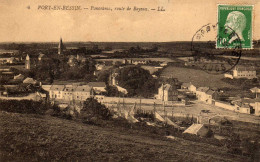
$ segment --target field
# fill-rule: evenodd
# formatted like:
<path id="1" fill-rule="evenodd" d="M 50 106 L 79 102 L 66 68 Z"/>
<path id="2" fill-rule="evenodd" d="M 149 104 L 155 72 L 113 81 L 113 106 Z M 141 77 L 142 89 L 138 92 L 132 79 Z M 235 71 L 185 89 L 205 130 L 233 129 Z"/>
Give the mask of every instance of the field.
<path id="1" fill-rule="evenodd" d="M 223 87 L 235 88 L 235 86 L 229 84 L 222 81 L 220 80 L 225 77 L 224 76 L 223 74 L 214 75 L 216 74 L 210 74 L 202 70 L 193 69 L 189 68 L 185 68 L 172 66 L 168 66 L 162 73 L 161 76 L 166 76 L 176 78 L 178 78 L 179 81 L 188 83 L 190 82 L 196 86 L 203 87 L 203 86 L 213 88 L 225 88 Z"/>
<path id="2" fill-rule="evenodd" d="M 164 136 L 155 133 L 126 128 L 122 126 L 114 127 L 109 126 L 105 127 L 96 126 L 84 124 L 76 121 L 65 120 L 47 116 L 23 114 L 0 112 L 0 161 L 48 161 L 52 160 L 59 161 L 250 161 L 250 157 L 241 156 L 227 153 L 227 148 L 200 142 L 196 142 L 176 137 L 175 139 L 168 139 Z"/>

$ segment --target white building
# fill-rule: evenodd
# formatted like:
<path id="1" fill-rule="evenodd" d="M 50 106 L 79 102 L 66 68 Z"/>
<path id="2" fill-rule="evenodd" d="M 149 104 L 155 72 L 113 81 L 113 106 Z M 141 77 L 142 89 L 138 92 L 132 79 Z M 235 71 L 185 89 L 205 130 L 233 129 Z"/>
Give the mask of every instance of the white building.
<path id="1" fill-rule="evenodd" d="M 181 85 L 181 89 L 185 89 L 193 93 L 196 93 L 197 88 L 195 88 L 197 87 L 190 83 L 184 83 Z"/>
<path id="2" fill-rule="evenodd" d="M 174 101 L 178 100 L 178 91 L 175 89 L 169 84 L 162 84 L 162 85 L 158 90 L 157 100 L 158 99 L 159 99 L 163 101 Z"/>
<path id="3" fill-rule="evenodd" d="M 225 75 L 225 77 L 233 78 L 245 78 L 250 79 L 257 78 L 256 73 L 256 71 L 254 67 L 248 67 L 236 66 L 233 71 L 231 75 L 230 73 L 230 75 Z M 230 76 L 232 75 L 232 77 Z"/>
<path id="4" fill-rule="evenodd" d="M 255 102 L 254 108 L 255 110 L 255 114 L 256 116 L 260 116 L 260 102 Z"/>
<path id="5" fill-rule="evenodd" d="M 49 92 L 49 95 L 51 99 L 63 99 L 63 91 L 65 86 L 63 85 L 52 85 Z"/>

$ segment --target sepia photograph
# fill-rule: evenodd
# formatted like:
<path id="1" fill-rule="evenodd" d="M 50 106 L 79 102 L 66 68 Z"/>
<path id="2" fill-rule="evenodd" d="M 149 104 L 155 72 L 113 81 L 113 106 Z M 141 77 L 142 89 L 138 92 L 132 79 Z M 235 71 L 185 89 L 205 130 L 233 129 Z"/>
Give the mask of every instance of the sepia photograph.
<path id="1" fill-rule="evenodd" d="M 0 90 L 0 162 L 45 161 L 122 161 L 141 162 L 165 161 L 260 162 L 260 0 L 109 0 L 0 0 Z"/>

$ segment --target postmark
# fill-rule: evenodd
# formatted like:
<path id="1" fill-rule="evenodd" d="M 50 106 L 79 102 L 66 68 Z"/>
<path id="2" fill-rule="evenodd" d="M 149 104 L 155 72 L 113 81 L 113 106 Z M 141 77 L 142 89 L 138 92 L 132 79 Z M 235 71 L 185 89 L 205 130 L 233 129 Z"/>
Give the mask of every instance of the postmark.
<path id="1" fill-rule="evenodd" d="M 251 49 L 253 48 L 252 41 L 253 43 L 252 39 L 253 29 L 252 31 L 253 23 L 253 6 L 245 5 L 218 5 L 218 38 L 216 44 L 216 48 L 233 48 L 237 46 L 237 42 L 233 41 L 235 40 L 239 37 L 241 44 L 242 49 Z M 229 37 L 225 37 L 227 36 L 227 33 Z"/>
<path id="2" fill-rule="evenodd" d="M 242 54 L 242 43 L 238 34 L 231 28 L 226 27 L 233 32 L 227 33 L 224 28 L 218 31 L 217 24 L 207 24 L 203 26 L 193 35 L 191 43 L 191 49 L 193 58 L 191 62 L 192 66 L 203 70 L 208 73 L 215 74 L 222 74 L 228 72 L 234 68 L 238 63 Z M 224 38 L 230 38 L 234 36 L 234 34 L 237 38 L 233 40 L 233 46 L 226 42 L 222 44 L 223 48 L 216 48 L 216 42 L 223 41 Z M 220 37 L 217 33 L 220 33 L 224 36 Z"/>

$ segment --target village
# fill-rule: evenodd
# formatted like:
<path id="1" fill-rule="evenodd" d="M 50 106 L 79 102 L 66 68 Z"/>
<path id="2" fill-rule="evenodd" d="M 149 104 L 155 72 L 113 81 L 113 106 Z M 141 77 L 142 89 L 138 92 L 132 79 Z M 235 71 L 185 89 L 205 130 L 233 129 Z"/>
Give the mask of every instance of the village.
<path id="1" fill-rule="evenodd" d="M 260 90 L 257 67 L 240 64 L 234 67 L 231 71 L 218 75 L 213 75 L 207 74 L 200 69 L 193 69 L 194 60 L 192 58 L 178 57 L 174 58 L 166 57 L 147 57 L 149 52 L 156 56 L 160 54 L 160 49 L 154 45 L 147 47 L 132 47 L 128 49 L 114 49 L 108 48 L 100 49 L 96 44 L 91 48 L 66 47 L 61 38 L 59 42 L 53 49 L 42 50 L 35 52 L 4 51 L 0 58 L 1 62 L 0 72 L 1 76 L 0 98 L 1 102 L 7 101 L 32 101 L 47 107 L 53 107 L 56 109 L 44 113 L 68 119 L 76 119 L 84 113 L 87 104 L 94 105 L 98 104 L 102 105 L 113 114 L 113 118 L 117 120 L 122 118 L 132 124 L 145 122 L 147 126 L 154 127 L 171 127 L 185 134 L 190 134 L 205 138 L 213 131 L 213 138 L 220 141 L 230 139 L 230 134 L 237 133 L 243 138 L 249 137 L 248 133 L 241 133 L 238 129 L 246 129 L 245 125 L 240 123 L 250 123 L 259 126 L 260 106 L 260 100 L 259 96 Z M 256 128 L 252 128 L 250 138 L 256 138 Z M 205 78 L 191 78 L 200 73 L 205 73 Z M 241 81 L 244 85 L 239 88 L 234 88 L 232 84 L 236 84 Z M 209 81 L 212 77 L 220 80 L 215 83 Z M 170 139 L 177 138 L 166 133 Z M 191 75 L 184 70 L 192 71 Z M 238 146 L 232 146 L 232 149 L 237 149 Z M 178 75 L 176 72 L 184 71 Z M 88 120 L 92 122 L 93 118 L 89 118 Z M 185 75 L 190 75 L 186 80 Z M 127 57 L 131 54 L 135 57 Z M 122 58 L 120 55 L 127 56 Z M 210 62 L 205 59 L 204 62 Z M 248 82 L 251 87 L 247 86 Z M 140 54 L 141 57 L 136 57 Z"/>
<path id="2" fill-rule="evenodd" d="M 220 99 L 224 92 L 222 89 L 208 86 L 198 86 L 191 82 L 181 82 L 171 74 L 167 76 L 160 75 L 160 71 L 177 61 L 171 59 L 145 58 L 139 58 L 107 59 L 103 58 L 99 59 L 95 59 L 95 57 L 87 57 L 79 53 L 68 56 L 67 66 L 70 68 L 81 66 L 87 66 L 83 63 L 91 64 L 92 67 L 88 67 L 91 79 L 66 80 L 52 80 L 51 84 L 46 83 L 46 78 L 42 79 L 26 76 L 30 70 L 51 60 L 46 55 L 40 52 L 37 57 L 32 58 L 27 54 L 22 54 L 26 57 L 16 57 L 14 52 L 4 54 L 10 56 L 1 58 L 1 64 L 6 66 L 1 66 L 1 79 L 2 83 L 1 88 L 0 95 L 2 99 L 10 97 L 17 97 L 21 94 L 27 94 L 34 93 L 39 95 L 37 97 L 61 104 L 67 104 L 68 106 L 72 104 L 82 104 L 88 98 L 93 97 L 102 103 L 117 103 L 119 98 L 125 97 L 124 102 L 133 104 L 138 103 L 140 99 L 145 104 L 151 104 L 156 103 L 162 105 L 189 105 L 194 99 L 206 105 L 215 105 L 216 107 L 240 113 L 259 116 L 260 112 L 260 101 L 257 96 L 260 91 L 260 87 L 255 87 L 248 90 L 256 97 L 252 98 L 233 96 L 229 96 L 225 102 Z M 147 96 L 130 91 L 131 95 L 128 94 L 132 87 L 124 87 L 119 82 L 120 69 L 133 68 L 136 67 L 143 69 L 149 72 L 150 80 L 156 80 L 156 84 L 150 85 L 151 89 L 158 88 Z M 249 79 L 247 80 L 257 79 L 257 75 L 256 68 L 252 66 L 248 67 L 238 65 L 231 72 L 223 74 L 223 78 L 236 79 Z M 58 56 L 64 55 L 65 50 L 76 50 L 72 48 L 66 49 L 61 39 L 58 46 Z M 117 53 L 121 49 L 112 51 L 104 51 L 104 53 Z M 112 87 L 116 93 L 110 95 Z M 17 96 L 12 96 L 13 93 Z M 169 78 L 167 79 L 160 79 L 162 78 Z M 152 88 L 153 85 L 157 86 Z"/>

